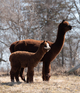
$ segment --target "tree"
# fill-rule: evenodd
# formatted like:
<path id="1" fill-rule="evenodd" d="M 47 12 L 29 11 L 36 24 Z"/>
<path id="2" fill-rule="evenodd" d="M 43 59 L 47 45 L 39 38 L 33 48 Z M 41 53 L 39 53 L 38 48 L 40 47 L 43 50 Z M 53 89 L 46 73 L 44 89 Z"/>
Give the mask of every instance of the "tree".
<path id="1" fill-rule="evenodd" d="M 15 42 L 14 41 L 26 39 L 30 38 L 31 39 L 44 40 L 48 40 L 54 42 L 55 42 L 58 26 L 59 23 L 64 19 L 68 20 L 72 25 L 73 26 L 75 26 L 71 32 L 68 32 L 68 34 L 66 34 L 66 38 L 63 50 L 61 52 L 55 60 L 54 60 L 59 66 L 62 65 L 62 66 L 67 64 L 71 65 L 75 65 L 76 61 L 76 56 L 79 56 L 80 52 L 78 51 L 79 49 L 80 44 L 79 40 L 80 36 L 79 31 L 80 26 L 80 16 L 79 7 L 75 0 L 66 1 L 60 0 L 12 0 L 1 0 L 0 3 L 0 41 L 1 45 L 0 49 L 2 49 L 2 54 L 5 55 L 4 51 L 2 48 L 4 47 L 5 50 L 9 52 L 6 53 L 10 54 L 9 50 L 8 50 L 11 43 Z M 77 14 L 79 17 L 76 17 L 76 12 Z M 77 28 L 77 32 L 76 30 Z M 54 66 L 54 63 L 53 64 Z"/>

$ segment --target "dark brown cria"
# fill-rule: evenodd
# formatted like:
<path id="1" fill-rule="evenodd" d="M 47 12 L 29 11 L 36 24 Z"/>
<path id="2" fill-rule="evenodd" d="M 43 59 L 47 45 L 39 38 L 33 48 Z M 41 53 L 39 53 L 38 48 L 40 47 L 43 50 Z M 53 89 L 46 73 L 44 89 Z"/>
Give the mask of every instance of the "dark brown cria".
<path id="1" fill-rule="evenodd" d="M 40 45 L 39 50 L 38 48 L 37 52 L 34 53 L 25 51 L 17 51 L 12 53 L 9 58 L 11 65 L 10 77 L 12 82 L 14 82 L 14 76 L 17 82 L 19 82 L 19 77 L 21 67 L 22 68 L 28 67 L 27 78 L 27 83 L 32 82 L 33 82 L 34 68 L 34 67 L 38 66 L 37 65 L 43 57 L 47 51 L 48 52 L 50 49 L 50 48 L 49 44 L 45 41 L 43 41 Z M 24 80 L 23 76 L 22 78 L 21 76 L 22 80 Z"/>

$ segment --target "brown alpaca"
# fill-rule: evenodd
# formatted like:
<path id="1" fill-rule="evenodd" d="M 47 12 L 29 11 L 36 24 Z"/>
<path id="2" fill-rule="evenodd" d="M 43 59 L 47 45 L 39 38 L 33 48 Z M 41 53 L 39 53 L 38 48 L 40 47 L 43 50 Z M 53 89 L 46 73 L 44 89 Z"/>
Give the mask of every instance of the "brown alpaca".
<path id="1" fill-rule="evenodd" d="M 51 50 L 47 53 L 45 54 L 41 61 L 43 61 L 43 65 L 42 76 L 43 80 L 48 81 L 50 77 L 50 72 L 51 66 L 50 65 L 51 61 L 53 61 L 60 52 L 64 44 L 65 38 L 65 33 L 70 30 L 72 29 L 72 25 L 71 27 L 68 22 L 64 20 L 59 24 L 58 29 L 57 38 L 55 42 L 54 43 L 49 41 L 48 42 L 51 48 Z M 26 51 L 33 52 L 37 51 L 37 50 L 40 45 L 42 41 L 38 40 L 27 39 L 25 40 L 17 41 L 11 44 L 10 49 L 11 53 L 15 51 L 20 51 L 18 50 L 22 51 Z M 24 69 L 22 68 L 20 72 L 20 76 L 25 80 L 23 72 Z"/>
<path id="2" fill-rule="evenodd" d="M 33 82 L 34 68 L 35 67 L 36 67 L 40 60 L 43 58 L 44 54 L 50 50 L 50 48 L 49 44 L 45 41 L 41 43 L 39 48 L 36 53 L 29 52 L 23 51 L 18 51 L 14 52 L 11 54 L 9 59 L 11 63 L 11 69 L 10 73 L 11 81 L 14 82 L 14 78 L 15 76 L 17 83 L 19 81 L 19 77 L 20 69 L 23 68 L 28 67 L 27 78 L 27 84 L 29 82 Z"/>

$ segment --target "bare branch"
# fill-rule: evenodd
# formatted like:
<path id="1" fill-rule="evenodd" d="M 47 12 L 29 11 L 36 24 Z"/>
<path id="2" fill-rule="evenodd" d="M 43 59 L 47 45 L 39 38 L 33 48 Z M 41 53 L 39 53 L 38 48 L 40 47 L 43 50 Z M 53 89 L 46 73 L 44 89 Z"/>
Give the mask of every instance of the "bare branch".
<path id="1" fill-rule="evenodd" d="M 0 42 L 7 46 L 8 47 L 10 46 L 8 45 L 4 42 L 0 40 Z"/>
<path id="2" fill-rule="evenodd" d="M 0 58 L 0 63 L 2 61 L 6 62 L 4 59 Z"/>

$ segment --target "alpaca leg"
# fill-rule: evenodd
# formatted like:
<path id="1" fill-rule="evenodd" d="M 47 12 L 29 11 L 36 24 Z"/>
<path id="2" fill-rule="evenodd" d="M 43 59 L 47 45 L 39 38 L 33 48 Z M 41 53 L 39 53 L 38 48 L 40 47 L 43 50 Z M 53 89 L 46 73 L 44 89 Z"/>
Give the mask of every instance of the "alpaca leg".
<path id="1" fill-rule="evenodd" d="M 42 74 L 42 78 L 44 82 L 46 80 L 45 75 L 45 64 L 43 63 Z"/>
<path id="2" fill-rule="evenodd" d="M 13 72 L 12 67 L 10 73 L 11 82 L 14 82 L 14 70 Z"/>
<path id="3" fill-rule="evenodd" d="M 49 80 L 51 76 L 50 72 L 51 68 L 51 64 L 49 64 L 48 67 L 45 68 L 45 72 L 46 70 L 45 75 L 46 81 L 50 81 Z"/>
<path id="4" fill-rule="evenodd" d="M 29 71 L 27 71 L 27 83 L 29 83 Z"/>
<path id="5" fill-rule="evenodd" d="M 16 82 L 19 82 L 19 72 L 15 73 L 15 76 Z"/>
<path id="6" fill-rule="evenodd" d="M 20 72 L 20 76 L 23 81 L 25 81 L 24 70 L 24 68 L 21 68 Z"/>
<path id="7" fill-rule="evenodd" d="M 17 82 L 19 82 L 19 78 L 20 68 L 17 68 L 17 70 L 15 74 L 16 83 Z"/>
<path id="8" fill-rule="evenodd" d="M 27 83 L 29 83 L 33 82 L 33 79 L 34 71 L 29 71 L 27 74 Z"/>
<path id="9" fill-rule="evenodd" d="M 51 75 L 50 74 L 51 67 L 50 63 L 46 62 L 43 62 L 43 68 L 42 72 L 43 70 L 42 75 L 43 81 L 49 81 Z"/>
<path id="10" fill-rule="evenodd" d="M 31 82 L 29 83 L 33 82 L 34 70 L 35 69 L 29 69 L 28 67 L 27 78 L 27 83 L 28 83 Z"/>
<path id="11" fill-rule="evenodd" d="M 31 71 L 30 72 L 30 76 L 29 74 L 30 82 L 33 82 L 34 70 L 33 70 Z"/>

